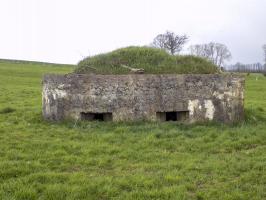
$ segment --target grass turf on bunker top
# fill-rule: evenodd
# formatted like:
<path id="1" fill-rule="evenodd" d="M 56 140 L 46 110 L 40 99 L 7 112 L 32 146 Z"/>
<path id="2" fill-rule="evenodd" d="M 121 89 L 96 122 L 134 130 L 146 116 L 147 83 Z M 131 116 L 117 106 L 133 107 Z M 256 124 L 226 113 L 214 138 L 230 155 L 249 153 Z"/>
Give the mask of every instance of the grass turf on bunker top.
<path id="1" fill-rule="evenodd" d="M 207 74 L 218 73 L 219 71 L 218 67 L 207 60 L 199 57 L 194 56 L 172 55 L 163 50 L 149 47 L 127 47 L 111 51 L 113 52 L 88 57 L 79 62 L 77 67 L 74 69 L 75 73 L 84 73 L 107 74 L 129 74 L 130 70 L 121 65 L 125 65 L 132 68 L 140 68 L 144 69 L 144 73 L 149 74 L 170 74 L 174 73 L 179 74 Z"/>

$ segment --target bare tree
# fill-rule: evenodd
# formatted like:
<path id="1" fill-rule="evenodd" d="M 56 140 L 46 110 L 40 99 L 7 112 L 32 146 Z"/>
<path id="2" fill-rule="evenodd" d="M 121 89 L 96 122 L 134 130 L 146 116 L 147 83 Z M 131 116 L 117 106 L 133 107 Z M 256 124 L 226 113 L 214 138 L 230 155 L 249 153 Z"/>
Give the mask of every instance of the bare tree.
<path id="1" fill-rule="evenodd" d="M 188 40 L 188 36 L 184 35 L 177 35 L 173 32 L 167 31 L 166 33 L 157 35 L 154 39 L 152 45 L 153 46 L 157 48 L 165 49 L 166 50 L 173 55 L 176 53 L 179 53 L 182 49 L 184 45 Z"/>
<path id="2" fill-rule="evenodd" d="M 226 45 L 218 43 L 211 42 L 207 44 L 199 44 L 190 46 L 190 54 L 198 56 L 203 57 L 208 59 L 216 65 L 220 67 L 222 67 L 224 64 L 226 60 L 230 60 L 232 57 L 231 53 L 227 47 L 226 46 Z"/>
<path id="3" fill-rule="evenodd" d="M 155 46 L 153 47 L 164 49 L 165 45 L 165 39 L 166 41 L 165 36 L 164 34 L 160 34 L 156 36 L 156 37 L 153 41 L 152 46 Z"/>

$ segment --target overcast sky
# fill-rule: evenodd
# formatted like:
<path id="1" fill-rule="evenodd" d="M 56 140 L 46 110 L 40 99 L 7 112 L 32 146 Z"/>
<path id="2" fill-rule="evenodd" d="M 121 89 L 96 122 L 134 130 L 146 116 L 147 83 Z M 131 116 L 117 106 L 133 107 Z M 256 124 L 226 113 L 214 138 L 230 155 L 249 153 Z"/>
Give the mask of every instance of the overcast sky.
<path id="1" fill-rule="evenodd" d="M 226 44 L 233 55 L 232 63 L 239 61 L 245 63 L 263 62 L 262 44 L 266 43 L 266 0 L 0 0 L 0 58 L 20 59 L 64 63 L 76 63 L 83 57 L 112 50 L 121 47 L 133 45 L 148 45 L 157 34 L 170 30 L 178 34 L 186 34 L 191 37 L 186 49 L 190 44 L 209 42 L 213 41 Z"/>

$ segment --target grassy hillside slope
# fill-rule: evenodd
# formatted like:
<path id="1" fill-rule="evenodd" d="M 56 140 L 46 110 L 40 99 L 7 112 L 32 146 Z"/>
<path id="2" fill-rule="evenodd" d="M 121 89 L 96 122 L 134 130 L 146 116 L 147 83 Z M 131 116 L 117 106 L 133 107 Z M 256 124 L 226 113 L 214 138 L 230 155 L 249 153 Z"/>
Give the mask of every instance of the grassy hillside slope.
<path id="1" fill-rule="evenodd" d="M 183 125 L 169 122 L 163 123 L 109 123 L 103 122 L 57 123 L 49 123 L 42 120 L 41 113 L 41 78 L 43 73 L 67 73 L 72 71 L 72 67 L 56 66 L 45 66 L 20 64 L 0 63 L 0 200 L 7 200 L 13 199 L 22 200 L 46 199 L 50 200 L 113 199 L 185 199 L 190 200 L 213 199 L 217 200 L 234 199 L 248 199 L 257 200 L 266 199 L 266 78 L 260 75 L 252 75 L 247 77 L 245 106 L 247 111 L 247 118 L 245 122 L 231 126 L 214 124 Z"/>
<path id="2" fill-rule="evenodd" d="M 146 47 L 126 47 L 107 53 L 94 56 L 88 57 L 79 62 L 78 66 L 75 70 L 76 73 L 85 73 L 108 74 L 126 74 L 130 73 L 130 70 L 122 67 L 121 65 L 125 65 L 134 68 L 141 68 L 145 70 L 145 73 L 153 74 L 164 73 L 168 73 L 187 74 L 191 73 L 204 74 L 214 73 L 218 72 L 217 67 L 210 62 L 205 59 L 199 57 L 191 56 L 173 56 L 167 53 L 166 51 L 154 48 Z"/>

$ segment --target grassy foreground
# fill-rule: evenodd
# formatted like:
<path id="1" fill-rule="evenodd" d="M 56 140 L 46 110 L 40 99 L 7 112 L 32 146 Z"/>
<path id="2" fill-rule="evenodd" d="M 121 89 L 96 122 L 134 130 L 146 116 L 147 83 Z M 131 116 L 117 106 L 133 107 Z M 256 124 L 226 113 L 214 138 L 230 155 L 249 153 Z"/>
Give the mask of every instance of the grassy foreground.
<path id="1" fill-rule="evenodd" d="M 9 63 L 1 62 L 0 67 L 0 200 L 16 200 L 47 199 L 51 200 L 112 199 L 193 199 L 201 200 L 206 199 L 259 200 L 266 199 L 266 78 L 260 75 L 252 75 L 247 77 L 246 88 L 246 102 L 247 118 L 245 122 L 231 126 L 212 124 L 184 125 L 173 123 L 110 123 L 100 122 L 75 124 L 70 122 L 57 124 L 43 121 L 41 115 L 41 78 L 43 73 L 66 73 L 73 70 L 70 66 L 55 66 L 49 65 Z"/>

